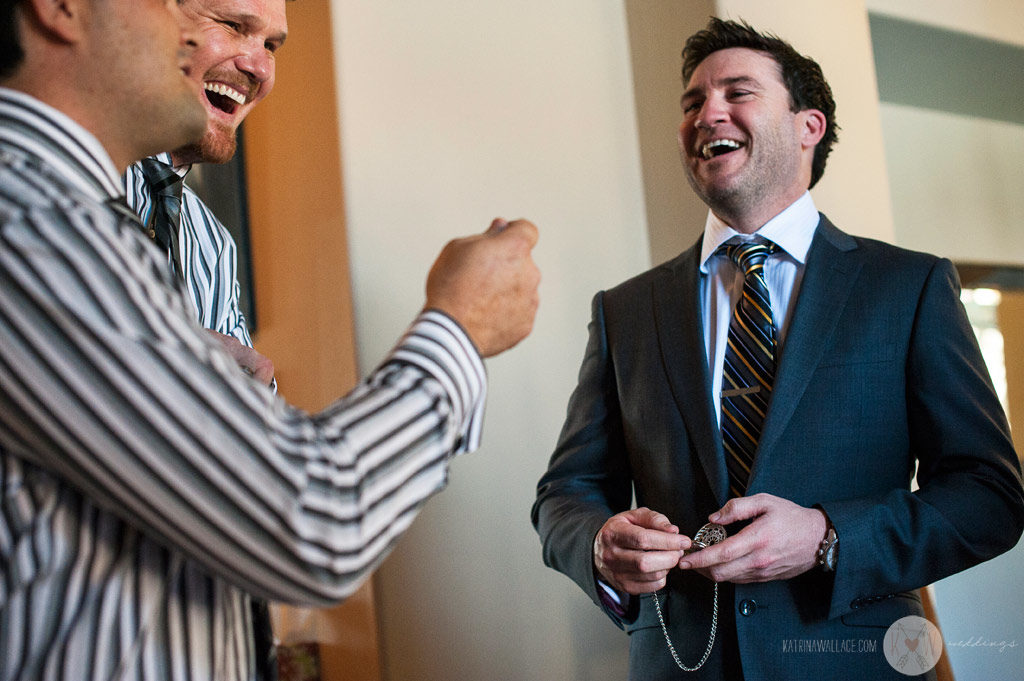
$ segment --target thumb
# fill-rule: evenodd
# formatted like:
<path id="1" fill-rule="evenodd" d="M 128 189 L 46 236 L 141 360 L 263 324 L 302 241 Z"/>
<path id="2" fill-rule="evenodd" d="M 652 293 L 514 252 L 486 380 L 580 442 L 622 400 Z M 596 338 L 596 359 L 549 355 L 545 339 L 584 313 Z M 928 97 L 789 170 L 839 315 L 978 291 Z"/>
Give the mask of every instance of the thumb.
<path id="1" fill-rule="evenodd" d="M 489 236 L 493 236 L 501 233 L 508 227 L 509 223 L 506 219 L 498 217 L 493 219 L 489 227 L 486 231 L 485 234 Z"/>
<path id="2" fill-rule="evenodd" d="M 539 235 L 538 229 L 531 221 L 524 219 L 517 219 L 510 222 L 506 222 L 506 226 L 500 233 L 507 236 L 510 240 L 514 239 L 518 239 L 523 241 L 528 250 L 532 250 L 538 241 Z"/>

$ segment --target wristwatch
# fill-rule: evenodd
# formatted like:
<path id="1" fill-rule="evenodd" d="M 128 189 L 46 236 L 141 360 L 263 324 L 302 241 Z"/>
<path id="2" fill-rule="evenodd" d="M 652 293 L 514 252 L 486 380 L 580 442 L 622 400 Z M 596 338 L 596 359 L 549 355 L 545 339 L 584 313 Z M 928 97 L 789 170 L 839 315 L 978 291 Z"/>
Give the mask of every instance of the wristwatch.
<path id="1" fill-rule="evenodd" d="M 824 572 L 835 572 L 839 540 L 835 528 L 826 514 L 827 531 L 817 552 L 816 559 L 817 564 Z"/>

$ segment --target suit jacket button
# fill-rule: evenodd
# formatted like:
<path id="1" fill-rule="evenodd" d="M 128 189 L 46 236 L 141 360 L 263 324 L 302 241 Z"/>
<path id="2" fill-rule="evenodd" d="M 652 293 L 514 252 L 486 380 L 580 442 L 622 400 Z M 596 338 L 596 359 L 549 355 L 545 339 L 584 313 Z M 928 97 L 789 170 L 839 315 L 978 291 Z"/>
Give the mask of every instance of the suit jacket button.
<path id="1" fill-rule="evenodd" d="M 751 599 L 745 599 L 739 603 L 739 611 L 741 615 L 748 617 L 752 615 L 756 612 L 757 606 L 756 602 Z"/>

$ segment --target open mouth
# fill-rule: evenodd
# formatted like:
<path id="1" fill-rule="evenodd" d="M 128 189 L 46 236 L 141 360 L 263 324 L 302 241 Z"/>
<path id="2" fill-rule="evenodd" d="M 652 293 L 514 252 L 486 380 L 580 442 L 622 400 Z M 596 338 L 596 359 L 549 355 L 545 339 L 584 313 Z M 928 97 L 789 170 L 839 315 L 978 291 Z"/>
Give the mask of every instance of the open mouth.
<path id="1" fill-rule="evenodd" d="M 203 87 L 207 99 L 213 107 L 228 114 L 234 114 L 241 105 L 245 104 L 246 98 L 244 94 L 233 88 L 222 83 L 209 82 L 205 82 Z"/>
<path id="2" fill-rule="evenodd" d="M 699 153 L 702 158 L 708 160 L 736 151 L 743 147 L 743 144 L 737 141 L 728 139 L 717 139 L 704 144 L 700 147 Z"/>

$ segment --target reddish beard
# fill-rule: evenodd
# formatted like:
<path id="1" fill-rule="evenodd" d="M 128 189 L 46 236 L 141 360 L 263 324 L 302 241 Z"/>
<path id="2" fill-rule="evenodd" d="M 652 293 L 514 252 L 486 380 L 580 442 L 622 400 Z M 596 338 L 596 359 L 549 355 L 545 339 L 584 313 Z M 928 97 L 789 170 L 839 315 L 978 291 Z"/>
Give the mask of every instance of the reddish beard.
<path id="1" fill-rule="evenodd" d="M 237 149 L 236 129 L 228 126 L 212 124 L 206 130 L 200 142 L 184 146 L 172 154 L 176 165 L 182 165 L 202 162 L 222 164 L 231 160 Z"/>

